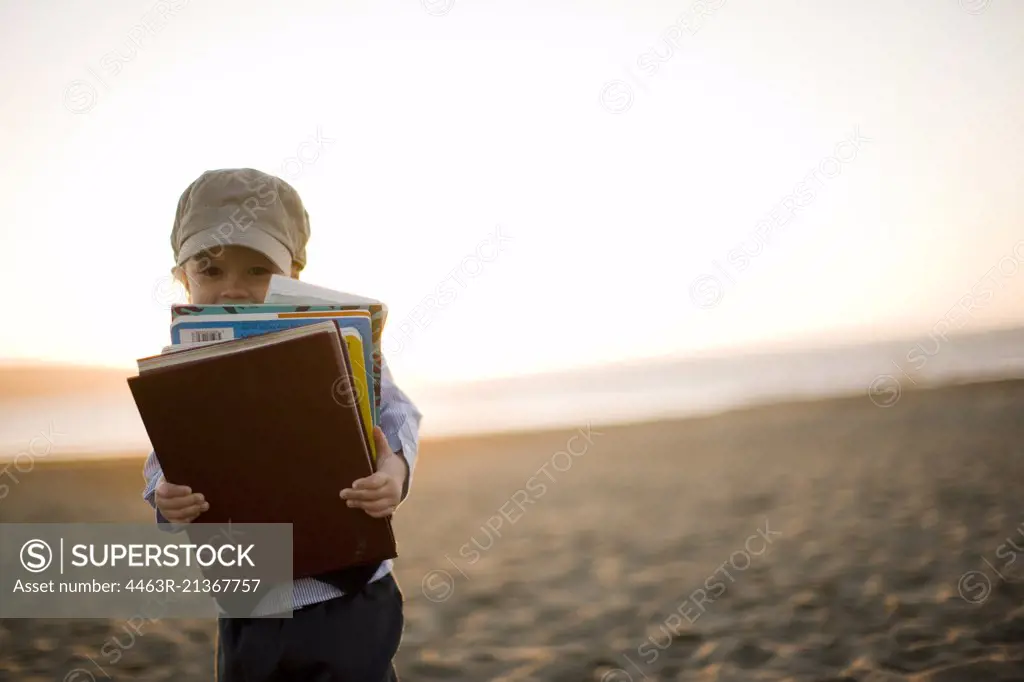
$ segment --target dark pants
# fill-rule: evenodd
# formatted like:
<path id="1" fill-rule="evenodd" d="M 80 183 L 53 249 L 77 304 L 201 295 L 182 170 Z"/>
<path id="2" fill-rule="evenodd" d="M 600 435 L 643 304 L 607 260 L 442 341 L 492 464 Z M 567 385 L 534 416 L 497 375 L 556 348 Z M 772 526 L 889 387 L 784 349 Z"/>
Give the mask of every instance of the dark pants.
<path id="1" fill-rule="evenodd" d="M 392 661 L 400 642 L 404 622 L 402 593 L 393 576 L 389 574 L 376 582 L 368 583 L 357 592 L 296 610 L 290 619 L 262 618 L 220 619 L 216 661 L 218 682 L 398 682 Z"/>

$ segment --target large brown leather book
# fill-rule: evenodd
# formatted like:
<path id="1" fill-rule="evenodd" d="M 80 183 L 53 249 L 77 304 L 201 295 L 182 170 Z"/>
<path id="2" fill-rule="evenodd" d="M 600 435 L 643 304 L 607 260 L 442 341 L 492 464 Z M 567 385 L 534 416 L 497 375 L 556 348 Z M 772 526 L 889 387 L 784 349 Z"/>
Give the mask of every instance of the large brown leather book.
<path id="1" fill-rule="evenodd" d="M 139 375 L 127 380 L 166 480 L 203 494 L 211 507 L 196 520 L 204 524 L 251 523 L 292 523 L 294 578 L 307 577 L 342 568 L 375 563 L 398 556 L 390 519 L 374 519 L 361 509 L 348 508 L 339 491 L 373 472 L 368 440 L 356 402 L 338 397 L 353 394 L 351 362 L 337 323 L 330 321 L 188 349 L 139 360 Z"/>

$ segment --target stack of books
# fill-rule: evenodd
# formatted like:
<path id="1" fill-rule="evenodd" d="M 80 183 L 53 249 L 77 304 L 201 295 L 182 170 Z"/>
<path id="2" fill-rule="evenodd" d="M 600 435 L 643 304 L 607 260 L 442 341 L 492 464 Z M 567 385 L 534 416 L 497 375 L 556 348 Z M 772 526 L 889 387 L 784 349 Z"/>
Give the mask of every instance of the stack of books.
<path id="1" fill-rule="evenodd" d="M 398 556 L 390 519 L 374 519 L 361 510 L 347 507 L 339 492 L 375 471 L 376 452 L 373 428 L 380 423 L 381 375 L 381 338 L 388 308 L 377 300 L 334 291 L 274 275 L 264 304 L 230 305 L 173 305 L 170 343 L 160 355 L 138 359 L 138 375 L 127 380 L 166 480 L 203 494 L 210 506 L 196 521 L 208 524 L 243 523 L 291 523 L 293 539 L 293 578 L 313 576 L 343 568 L 374 563 Z"/>

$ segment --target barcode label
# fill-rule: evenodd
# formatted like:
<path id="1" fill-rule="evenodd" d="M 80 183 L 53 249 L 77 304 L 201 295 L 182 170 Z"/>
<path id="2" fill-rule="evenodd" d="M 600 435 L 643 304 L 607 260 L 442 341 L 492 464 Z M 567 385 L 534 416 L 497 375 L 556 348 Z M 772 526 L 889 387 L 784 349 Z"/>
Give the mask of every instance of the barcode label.
<path id="1" fill-rule="evenodd" d="M 229 328 L 221 329 L 190 329 L 182 330 L 181 339 L 182 343 L 190 343 L 188 344 L 213 342 L 234 339 L 233 329 Z"/>

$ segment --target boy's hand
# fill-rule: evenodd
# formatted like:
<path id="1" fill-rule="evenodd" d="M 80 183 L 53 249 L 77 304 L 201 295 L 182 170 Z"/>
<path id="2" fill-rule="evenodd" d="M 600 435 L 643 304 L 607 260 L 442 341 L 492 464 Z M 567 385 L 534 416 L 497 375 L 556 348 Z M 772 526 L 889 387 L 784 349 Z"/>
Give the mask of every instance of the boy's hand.
<path id="1" fill-rule="evenodd" d="M 170 484 L 161 475 L 161 479 L 155 490 L 155 503 L 157 508 L 168 521 L 174 523 L 190 523 L 203 512 L 209 510 L 209 503 L 204 500 L 203 494 L 193 494 L 190 487 Z"/>
<path id="2" fill-rule="evenodd" d="M 377 454 L 377 471 L 370 476 L 354 481 L 351 488 L 342 489 L 339 496 L 347 502 L 347 506 L 362 509 L 373 518 L 382 518 L 392 515 L 401 501 L 401 496 L 407 471 L 407 466 L 403 458 L 395 454 L 391 449 L 382 430 L 377 426 L 374 431 Z"/>

